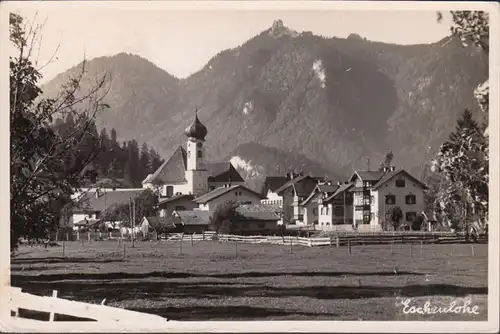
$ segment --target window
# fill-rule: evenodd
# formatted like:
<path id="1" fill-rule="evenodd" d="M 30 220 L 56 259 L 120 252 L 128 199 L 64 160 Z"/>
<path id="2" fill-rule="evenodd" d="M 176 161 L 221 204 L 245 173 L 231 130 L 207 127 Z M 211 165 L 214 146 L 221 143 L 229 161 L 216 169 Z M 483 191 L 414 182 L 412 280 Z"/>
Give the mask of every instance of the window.
<path id="1" fill-rule="evenodd" d="M 235 196 L 238 196 L 239 193 L 237 192 L 235 192 Z"/>
<path id="2" fill-rule="evenodd" d="M 406 221 L 411 222 L 416 218 L 416 212 L 407 212 L 406 215 Z"/>
<path id="3" fill-rule="evenodd" d="M 312 210 L 313 214 L 313 215 L 317 216 L 318 214 L 318 209 L 317 208 L 313 208 L 313 212 Z"/>
<path id="4" fill-rule="evenodd" d="M 396 188 L 397 187 L 405 187 L 405 180 L 403 179 L 399 179 L 395 181 Z"/>
<path id="5" fill-rule="evenodd" d="M 189 158 L 191 154 L 190 155 L 191 151 L 189 150 L 188 149 L 187 156 Z"/>
<path id="6" fill-rule="evenodd" d="M 177 211 L 184 211 L 185 209 L 185 207 L 183 206 L 176 206 L 175 209 Z"/>
<path id="7" fill-rule="evenodd" d="M 410 194 L 405 196 L 405 203 L 408 205 L 412 205 L 416 204 L 416 196 L 412 194 Z"/>
<path id="8" fill-rule="evenodd" d="M 386 195 L 385 204 L 388 205 L 394 205 L 396 203 L 396 199 L 394 195 Z"/>
<path id="9" fill-rule="evenodd" d="M 198 158 L 202 158 L 203 155 L 201 150 L 198 150 Z"/>
<path id="10" fill-rule="evenodd" d="M 365 214 L 363 217 L 363 224 L 369 224 L 370 222 L 370 214 Z"/>
<path id="11" fill-rule="evenodd" d="M 325 214 L 328 215 L 330 214 L 329 209 L 329 207 L 325 207 Z"/>
<path id="12" fill-rule="evenodd" d="M 96 211 L 95 214 L 95 219 L 99 219 L 100 215 L 100 211 Z"/>
<path id="13" fill-rule="evenodd" d="M 166 193 L 167 197 L 169 197 L 173 196 L 173 186 L 167 186 L 166 189 Z"/>
<path id="14" fill-rule="evenodd" d="M 198 148 L 201 148 L 202 147 L 202 143 L 200 142 L 198 142 L 197 145 Z"/>

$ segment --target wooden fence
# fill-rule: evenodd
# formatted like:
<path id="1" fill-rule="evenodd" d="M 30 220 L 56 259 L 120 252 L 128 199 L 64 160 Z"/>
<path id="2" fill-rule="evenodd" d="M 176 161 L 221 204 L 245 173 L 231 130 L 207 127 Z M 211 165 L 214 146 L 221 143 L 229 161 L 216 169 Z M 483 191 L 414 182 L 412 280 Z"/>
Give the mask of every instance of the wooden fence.
<path id="1" fill-rule="evenodd" d="M 464 233 L 444 232 L 415 232 L 400 231 L 396 232 L 343 232 L 333 233 L 329 236 L 323 237 L 313 237 L 309 238 L 294 236 L 247 236 L 222 234 L 218 236 L 218 241 L 229 242 L 252 243 L 285 244 L 290 244 L 310 247 L 325 246 L 346 246 L 351 245 L 398 244 L 412 243 L 429 244 L 465 243 L 466 239 Z M 214 232 L 206 232 L 203 234 L 184 234 L 180 233 L 167 235 L 166 241 L 195 241 L 208 240 L 212 239 Z M 487 242 L 487 237 L 482 237 L 478 242 Z"/>
<path id="2" fill-rule="evenodd" d="M 21 288 L 11 287 L 9 302 L 10 310 L 14 313 L 14 317 L 24 319 L 28 322 L 33 322 L 33 319 L 25 318 L 20 315 L 20 310 L 33 311 L 48 313 L 50 322 L 54 321 L 56 314 L 66 316 L 93 321 L 104 322 L 119 322 L 132 323 L 137 322 L 162 323 L 166 323 L 168 319 L 155 315 L 147 314 L 109 306 L 74 301 L 58 298 L 56 289 L 51 297 L 33 295 L 31 294 L 22 292 Z"/>

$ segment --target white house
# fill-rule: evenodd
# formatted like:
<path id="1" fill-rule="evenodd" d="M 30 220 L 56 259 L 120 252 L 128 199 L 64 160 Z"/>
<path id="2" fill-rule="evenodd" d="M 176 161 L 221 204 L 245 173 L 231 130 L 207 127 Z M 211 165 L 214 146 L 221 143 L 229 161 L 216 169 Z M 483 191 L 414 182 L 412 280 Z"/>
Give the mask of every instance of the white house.
<path id="1" fill-rule="evenodd" d="M 318 183 L 321 178 L 316 178 L 309 175 L 304 175 L 303 173 L 299 173 L 299 175 L 290 180 L 275 191 L 276 194 L 282 198 L 282 219 L 279 223 L 292 223 L 303 224 L 304 216 L 304 208 L 301 204 L 311 193 Z"/>
<path id="2" fill-rule="evenodd" d="M 345 181 L 343 184 L 338 183 L 335 191 L 332 195 L 322 197 L 317 199 L 318 211 L 318 219 L 317 228 L 323 230 L 352 230 L 353 218 L 352 213 L 353 193 L 349 191 L 353 186 L 353 184 Z"/>
<path id="3" fill-rule="evenodd" d="M 308 225 L 318 225 L 318 200 L 326 198 L 330 196 L 338 189 L 339 185 L 335 185 L 330 181 L 328 182 L 324 182 L 318 183 L 311 193 L 300 205 L 304 208 L 304 212 L 303 221 L 297 224 Z"/>
<path id="4" fill-rule="evenodd" d="M 240 185 L 225 185 L 227 186 L 220 187 L 194 199 L 193 202 L 199 204 L 199 210 L 207 211 L 212 210 L 218 205 L 222 204 L 228 201 L 234 201 L 240 204 L 260 204 L 262 198 L 264 197 L 262 195 L 244 186 Z"/>
<path id="5" fill-rule="evenodd" d="M 353 217 L 355 225 L 361 230 L 378 230 L 382 228 L 385 223 L 385 217 L 390 208 L 398 206 L 403 211 L 403 219 L 402 223 L 406 223 L 410 224 L 417 215 L 424 211 L 424 191 L 427 187 L 423 183 L 403 169 L 396 170 L 394 167 L 389 167 L 379 171 L 357 171 L 350 177 L 350 182 L 354 183 L 354 187 L 349 190 L 353 192 Z"/>

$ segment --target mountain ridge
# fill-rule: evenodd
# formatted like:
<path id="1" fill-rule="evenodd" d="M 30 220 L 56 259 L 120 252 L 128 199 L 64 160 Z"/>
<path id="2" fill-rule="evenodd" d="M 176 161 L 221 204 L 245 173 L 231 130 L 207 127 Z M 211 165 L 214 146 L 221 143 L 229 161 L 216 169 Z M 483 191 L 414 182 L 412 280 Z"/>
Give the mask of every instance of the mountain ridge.
<path id="1" fill-rule="evenodd" d="M 115 56 L 95 58 L 87 63 L 90 73 L 103 73 L 112 69 L 115 74 L 107 101 L 112 109 L 99 117 L 98 126 L 115 127 L 124 139 L 132 137 L 147 143 L 163 153 L 184 142 L 183 130 L 192 120 L 194 108 L 199 107 L 199 118 L 208 127 L 207 146 L 208 159 L 217 160 L 228 158 L 242 146 L 240 158 L 245 161 L 257 161 L 258 156 L 273 149 L 314 162 L 333 175 L 347 175 L 355 168 L 364 168 L 368 156 L 374 169 L 388 147 L 394 151 L 396 163 L 416 173 L 452 130 L 458 115 L 465 107 L 477 111 L 472 90 L 487 77 L 488 63 L 486 58 L 471 48 L 463 48 L 460 42 L 450 37 L 432 44 L 402 45 L 373 42 L 352 34 L 346 39 L 320 37 L 307 32 L 297 33 L 276 22 L 273 26 L 236 47 L 222 51 L 210 59 L 204 67 L 186 78 L 179 79 L 139 56 L 121 53 Z M 47 83 L 43 88 L 48 93 L 56 91 L 62 77 Z M 284 165 L 294 168 L 291 157 Z M 248 148 L 247 144 L 255 144 L 253 153 Z M 303 164 L 297 159 L 297 169 Z"/>

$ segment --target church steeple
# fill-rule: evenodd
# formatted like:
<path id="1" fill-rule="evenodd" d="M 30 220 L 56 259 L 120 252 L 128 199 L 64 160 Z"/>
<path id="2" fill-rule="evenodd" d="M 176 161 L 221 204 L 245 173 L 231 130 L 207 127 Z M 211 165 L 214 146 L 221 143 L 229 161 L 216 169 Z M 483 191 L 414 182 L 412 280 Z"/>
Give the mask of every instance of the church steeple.
<path id="1" fill-rule="evenodd" d="M 188 138 L 195 138 L 193 139 L 204 141 L 206 136 L 208 132 L 206 127 L 201 123 L 198 117 L 198 109 L 196 106 L 195 113 L 195 118 L 191 125 L 189 126 L 185 129 L 185 133 Z"/>
<path id="2" fill-rule="evenodd" d="M 207 129 L 200 121 L 197 114 L 198 108 L 195 109 L 195 118 L 191 125 L 186 128 L 185 133 L 188 138 L 187 143 L 187 158 L 186 179 L 188 183 L 188 192 L 198 196 L 208 191 L 208 172 L 205 163 L 204 141 L 207 134 Z"/>

